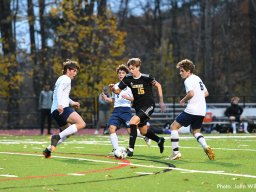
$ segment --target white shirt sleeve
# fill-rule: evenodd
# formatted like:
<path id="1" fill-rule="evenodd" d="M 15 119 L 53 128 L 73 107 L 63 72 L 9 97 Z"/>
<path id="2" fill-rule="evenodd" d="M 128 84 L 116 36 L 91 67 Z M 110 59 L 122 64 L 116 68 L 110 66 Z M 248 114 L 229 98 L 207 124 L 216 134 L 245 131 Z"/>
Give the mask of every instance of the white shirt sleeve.
<path id="1" fill-rule="evenodd" d="M 192 81 L 188 81 L 191 79 L 186 79 L 184 82 L 185 87 L 186 91 L 186 93 L 187 93 L 192 90 L 193 90 L 193 82 Z"/>

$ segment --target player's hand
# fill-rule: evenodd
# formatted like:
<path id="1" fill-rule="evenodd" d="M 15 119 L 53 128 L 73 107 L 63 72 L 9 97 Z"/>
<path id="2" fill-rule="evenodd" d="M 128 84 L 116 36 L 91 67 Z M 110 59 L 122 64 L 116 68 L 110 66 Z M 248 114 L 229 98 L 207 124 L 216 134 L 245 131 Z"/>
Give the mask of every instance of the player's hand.
<path id="1" fill-rule="evenodd" d="M 77 109 L 81 108 L 80 107 L 80 103 L 78 102 L 74 102 L 72 106 Z"/>
<path id="2" fill-rule="evenodd" d="M 60 116 L 62 114 L 64 110 L 62 105 L 58 105 L 57 111 L 58 110 Z"/>
<path id="3" fill-rule="evenodd" d="M 121 95 L 122 98 L 129 100 L 130 97 L 127 95 Z"/>
<path id="4" fill-rule="evenodd" d="M 107 97 L 108 98 L 106 94 L 102 93 L 101 95 L 103 100 L 106 101 Z"/>
<path id="5" fill-rule="evenodd" d="M 179 101 L 181 102 L 179 102 L 181 106 L 185 106 L 185 102 L 182 98 L 182 100 Z"/>
<path id="6" fill-rule="evenodd" d="M 111 89 L 113 92 L 114 88 L 114 85 L 116 84 L 109 84 L 110 91 Z"/>
<path id="7" fill-rule="evenodd" d="M 161 112 L 165 112 L 166 111 L 166 107 L 164 103 L 165 102 L 161 102 L 159 103 Z"/>

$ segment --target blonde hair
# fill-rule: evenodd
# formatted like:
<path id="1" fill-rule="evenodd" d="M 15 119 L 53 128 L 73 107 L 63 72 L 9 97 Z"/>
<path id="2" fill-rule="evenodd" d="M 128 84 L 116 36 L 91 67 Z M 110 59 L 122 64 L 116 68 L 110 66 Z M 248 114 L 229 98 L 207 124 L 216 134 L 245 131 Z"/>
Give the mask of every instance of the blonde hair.
<path id="1" fill-rule="evenodd" d="M 192 61 L 188 60 L 189 59 L 185 59 L 179 62 L 178 63 L 176 66 L 176 68 L 182 68 L 186 71 L 189 71 L 189 69 L 192 74 L 195 68 L 195 66 Z"/>
<path id="2" fill-rule="evenodd" d="M 239 102 L 240 98 L 236 96 L 231 98 L 231 103 L 235 102 L 235 101 Z"/>
<path id="3" fill-rule="evenodd" d="M 141 66 L 141 62 L 140 58 L 132 58 L 128 60 L 127 64 L 128 68 L 130 65 L 137 67 L 140 67 Z"/>

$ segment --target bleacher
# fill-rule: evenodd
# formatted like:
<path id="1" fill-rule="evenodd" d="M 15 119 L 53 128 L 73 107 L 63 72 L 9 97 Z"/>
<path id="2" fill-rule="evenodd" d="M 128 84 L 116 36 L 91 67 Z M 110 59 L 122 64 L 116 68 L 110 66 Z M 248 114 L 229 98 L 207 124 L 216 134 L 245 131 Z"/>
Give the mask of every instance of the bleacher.
<path id="1" fill-rule="evenodd" d="M 152 116 L 151 115 L 150 123 L 152 127 L 157 128 L 163 128 L 166 123 L 172 123 L 175 118 L 175 117 L 183 111 L 185 107 L 181 106 L 179 103 L 166 103 L 166 112 L 161 112 L 159 104 L 156 104 L 156 107 L 154 112 Z M 228 119 L 224 114 L 225 111 L 228 106 L 230 106 L 230 103 L 207 103 L 207 111 L 212 113 L 213 118 L 213 122 L 204 122 L 205 125 L 214 124 L 228 124 L 230 123 Z M 256 124 L 256 103 L 244 103 L 246 104 L 241 104 L 242 109 L 243 107 L 243 112 L 241 116 L 248 120 L 254 122 L 252 123 Z"/>

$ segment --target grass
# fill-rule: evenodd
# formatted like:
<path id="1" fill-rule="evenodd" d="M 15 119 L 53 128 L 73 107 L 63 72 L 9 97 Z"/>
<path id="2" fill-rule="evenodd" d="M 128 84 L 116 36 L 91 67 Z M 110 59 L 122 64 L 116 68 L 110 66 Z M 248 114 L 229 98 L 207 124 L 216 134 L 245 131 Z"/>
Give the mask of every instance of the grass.
<path id="1" fill-rule="evenodd" d="M 142 139 L 137 138 L 135 153 L 134 157 L 121 161 L 114 158 L 109 153 L 112 149 L 108 136 L 81 135 L 73 136 L 57 148 L 57 152 L 53 154 L 53 158 L 49 159 L 45 159 L 41 154 L 42 150 L 48 145 L 50 139 L 46 136 L 0 136 L 0 191 L 34 191 L 79 191 L 116 192 L 120 191 L 125 192 L 142 192 L 140 191 L 153 192 L 157 191 L 166 192 L 192 192 L 241 191 L 245 192 L 250 191 L 256 191 L 256 136 L 252 134 L 248 135 L 243 134 L 234 136 L 221 134 L 222 135 L 206 135 L 207 142 L 214 149 L 216 156 L 215 161 L 210 161 L 194 138 L 190 135 L 182 135 L 180 141 L 182 159 L 177 161 L 165 160 L 170 155 L 171 145 L 167 135 L 162 135 L 166 137 L 165 150 L 163 154 L 159 154 L 159 149 L 155 143 L 149 148 Z M 119 136 L 120 146 L 127 146 L 128 142 L 128 135 Z"/>

